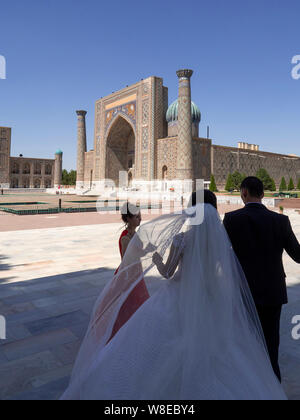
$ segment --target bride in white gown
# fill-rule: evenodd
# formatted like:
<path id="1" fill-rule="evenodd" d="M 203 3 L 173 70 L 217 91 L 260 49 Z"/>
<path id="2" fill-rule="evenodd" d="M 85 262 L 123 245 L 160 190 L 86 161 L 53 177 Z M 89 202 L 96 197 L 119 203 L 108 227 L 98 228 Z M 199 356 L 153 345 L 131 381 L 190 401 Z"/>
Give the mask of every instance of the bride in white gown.
<path id="1" fill-rule="evenodd" d="M 62 399 L 103 400 L 247 400 L 277 400 L 286 399 L 282 388 L 272 370 L 257 313 L 246 280 L 216 209 L 210 204 L 199 204 L 183 214 L 163 216 L 142 226 L 131 242 L 118 272 L 104 290 L 96 304 L 89 328 L 76 362 L 70 384 Z M 156 291 L 137 311 L 109 342 L 112 329 L 121 307 L 133 289 L 143 278 L 147 281 L 156 283 Z M 204 223 L 194 223 L 195 215 L 199 215 L 204 212 Z M 172 248 L 167 263 L 162 263 L 168 248 Z"/>

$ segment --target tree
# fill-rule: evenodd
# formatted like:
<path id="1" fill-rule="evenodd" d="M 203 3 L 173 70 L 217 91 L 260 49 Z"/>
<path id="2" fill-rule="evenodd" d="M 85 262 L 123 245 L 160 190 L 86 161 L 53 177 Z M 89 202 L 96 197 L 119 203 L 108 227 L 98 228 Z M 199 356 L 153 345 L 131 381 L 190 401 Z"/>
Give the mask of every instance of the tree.
<path id="1" fill-rule="evenodd" d="M 295 186 L 292 178 L 290 178 L 289 185 L 288 184 L 288 189 L 289 191 L 293 191 L 295 188 Z"/>
<path id="2" fill-rule="evenodd" d="M 266 169 L 262 168 L 257 172 L 256 176 L 263 182 L 264 188 L 265 190 L 270 191 L 276 191 L 276 185 L 275 188 L 274 190 L 274 186 L 275 182 L 274 181 L 269 174 Z"/>
<path id="3" fill-rule="evenodd" d="M 232 180 L 233 186 L 234 189 L 239 191 L 241 187 L 241 185 L 244 179 L 242 174 L 240 172 L 236 171 L 232 176 Z"/>
<path id="4" fill-rule="evenodd" d="M 271 182 L 272 180 L 272 186 L 271 190 L 272 192 L 276 192 L 277 190 L 275 181 L 272 177 Z"/>
<path id="5" fill-rule="evenodd" d="M 284 177 L 283 176 L 281 182 L 280 187 L 280 191 L 285 191 L 287 190 L 287 186 L 286 181 Z"/>
<path id="6" fill-rule="evenodd" d="M 298 182 L 297 188 L 298 192 L 300 189 L 300 178 Z"/>
<path id="7" fill-rule="evenodd" d="M 231 172 L 228 176 L 225 188 L 225 190 L 229 192 L 230 191 L 234 190 L 234 188 L 232 176 Z"/>
<path id="8" fill-rule="evenodd" d="M 76 185 L 77 172 L 75 170 L 71 170 L 69 174 L 69 185 Z"/>
<path id="9" fill-rule="evenodd" d="M 69 185 L 69 175 L 68 171 L 64 169 L 62 172 L 62 185 Z"/>
<path id="10" fill-rule="evenodd" d="M 210 191 L 214 192 L 218 192 L 218 191 L 214 175 L 212 173 L 211 178 L 210 187 Z"/>
<path id="11" fill-rule="evenodd" d="M 68 171 L 64 169 L 62 173 L 62 185 L 76 185 L 76 182 L 77 172 L 73 170 L 72 169 L 69 173 Z"/>

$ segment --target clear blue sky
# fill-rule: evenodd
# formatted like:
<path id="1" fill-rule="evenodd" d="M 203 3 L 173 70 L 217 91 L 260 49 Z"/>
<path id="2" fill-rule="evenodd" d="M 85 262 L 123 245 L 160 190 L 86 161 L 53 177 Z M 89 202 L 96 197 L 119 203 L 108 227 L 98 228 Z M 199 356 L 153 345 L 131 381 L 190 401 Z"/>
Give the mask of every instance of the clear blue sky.
<path id="1" fill-rule="evenodd" d="M 165 85 L 169 87 L 169 103 L 177 97 L 177 83 L 176 70 L 185 66 L 195 71 L 192 81 L 192 97 L 202 111 L 201 135 L 206 136 L 206 125 L 211 125 L 211 136 L 215 144 L 235 145 L 239 139 L 260 145 L 262 150 L 300 154 L 300 81 L 291 79 L 292 57 L 300 53 L 300 0 L 186 0 L 148 0 L 109 1 L 95 0 L 11 0 L 0 3 L 0 54 L 7 59 L 7 80 L 0 80 L 0 125 L 13 127 L 12 155 L 22 153 L 32 157 L 52 157 L 57 148 L 64 150 L 64 168 L 76 168 L 76 109 L 87 109 L 88 147 L 93 148 L 94 103 L 99 98 L 151 75 L 163 77 Z"/>

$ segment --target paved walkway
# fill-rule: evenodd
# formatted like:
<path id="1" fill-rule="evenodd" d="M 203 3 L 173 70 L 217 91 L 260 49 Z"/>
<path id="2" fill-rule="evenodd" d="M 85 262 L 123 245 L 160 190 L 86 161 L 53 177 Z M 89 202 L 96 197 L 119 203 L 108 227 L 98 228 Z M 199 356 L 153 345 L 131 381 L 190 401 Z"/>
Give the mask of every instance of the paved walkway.
<path id="1" fill-rule="evenodd" d="M 87 326 L 93 305 L 102 289 L 120 262 L 116 244 L 120 233 L 120 223 L 99 225 L 27 230 L 1 233 L 0 270 L 0 314 L 7 318 L 7 340 L 0 343 L 0 399 L 15 399 L 19 400 L 40 399 L 57 399 L 67 386 L 74 361 Z M 281 364 L 284 380 L 284 386 L 290 399 L 300 399 L 300 341 L 294 341 L 291 336 L 292 325 L 291 320 L 296 315 L 300 315 L 300 267 L 285 256 L 288 278 L 290 302 L 284 309 L 282 324 Z M 300 216 L 292 211 L 290 215 L 295 230 L 300 240 Z"/>

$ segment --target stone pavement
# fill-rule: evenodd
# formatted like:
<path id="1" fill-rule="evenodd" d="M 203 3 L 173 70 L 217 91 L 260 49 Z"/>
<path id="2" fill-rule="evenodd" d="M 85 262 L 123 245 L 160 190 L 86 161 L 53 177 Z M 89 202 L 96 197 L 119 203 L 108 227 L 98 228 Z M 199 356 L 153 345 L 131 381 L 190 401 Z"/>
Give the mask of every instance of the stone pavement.
<path id="1" fill-rule="evenodd" d="M 27 230 L 1 233 L 0 270 L 0 314 L 7 318 L 7 340 L 0 343 L 0 399 L 29 400 L 57 399 L 67 386 L 74 361 L 85 332 L 93 305 L 103 287 L 111 277 L 120 260 L 117 247 L 117 242 L 120 232 L 120 223 Z M 291 334 L 293 317 L 300 314 L 300 267 L 285 256 L 285 261 L 288 277 L 290 304 L 284 308 L 282 323 L 282 341 L 280 358 L 284 381 L 284 386 L 290 399 L 300 399 L 300 341 L 293 340 Z M 291 222 L 300 240 L 300 216 L 294 212 L 290 212 Z"/>

